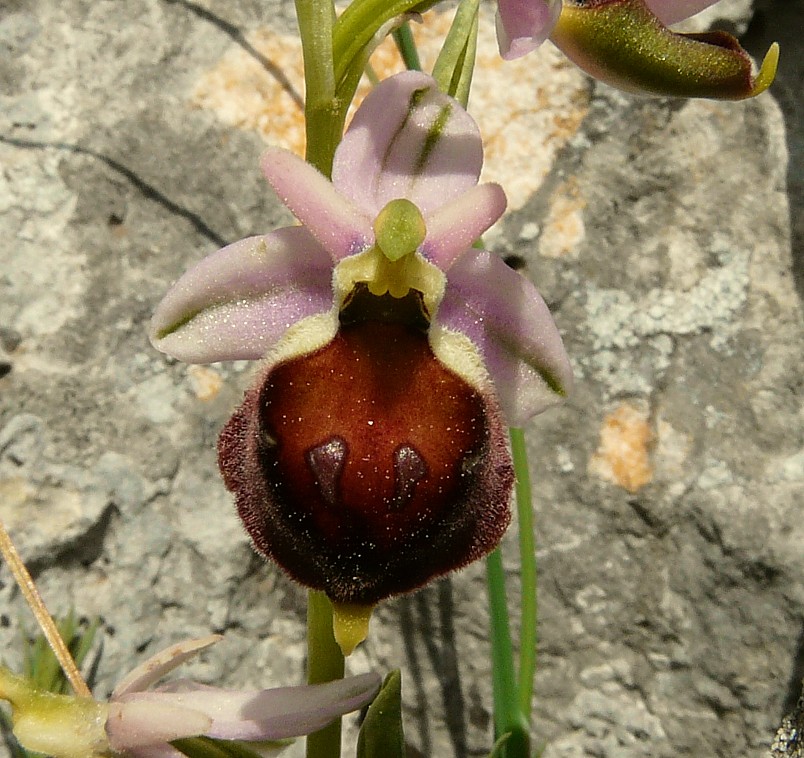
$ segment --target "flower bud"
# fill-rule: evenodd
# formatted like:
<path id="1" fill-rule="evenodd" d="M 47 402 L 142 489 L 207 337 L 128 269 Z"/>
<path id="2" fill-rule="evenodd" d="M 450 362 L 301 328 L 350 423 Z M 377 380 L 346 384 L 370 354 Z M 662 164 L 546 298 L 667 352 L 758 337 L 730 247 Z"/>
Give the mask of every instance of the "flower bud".
<path id="1" fill-rule="evenodd" d="M 733 36 L 721 31 L 697 34 L 682 34 L 673 32 L 664 26 L 643 0 L 566 0 L 550 39 L 578 66 L 597 79 L 624 90 L 682 97 L 738 100 L 756 96 L 769 87 L 775 76 L 779 54 L 778 44 L 771 46 L 758 73 L 754 76 L 750 57 Z"/>

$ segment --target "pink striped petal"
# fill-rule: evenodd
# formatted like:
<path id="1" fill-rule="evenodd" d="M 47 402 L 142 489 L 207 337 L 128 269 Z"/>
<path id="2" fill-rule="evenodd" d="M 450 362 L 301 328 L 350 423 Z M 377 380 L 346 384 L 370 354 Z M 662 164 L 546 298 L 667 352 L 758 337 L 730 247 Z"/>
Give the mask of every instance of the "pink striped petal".
<path id="1" fill-rule="evenodd" d="M 265 176 L 281 200 L 331 255 L 335 261 L 363 251 L 372 245 L 374 240 L 372 225 L 373 215 L 366 215 L 346 197 L 338 193 L 332 183 L 311 165 L 291 152 L 278 148 L 269 148 L 262 157 L 261 164 Z"/>
<path id="2" fill-rule="evenodd" d="M 717 0 L 645 0 L 646 4 L 659 19 L 663 24 L 668 25 L 674 24 L 698 13 L 708 7 L 719 1 Z"/>
<path id="3" fill-rule="evenodd" d="M 547 39 L 560 14 L 562 5 L 561 0 L 498 0 L 496 20 L 496 29 L 499 49 L 502 59 L 509 60 L 519 58 L 536 49 Z"/>
<path id="4" fill-rule="evenodd" d="M 202 363 L 239 359 L 257 359 L 262 358 L 290 325 L 308 316 L 332 309 L 332 259 L 304 227 L 287 227 L 264 236 L 244 239 L 213 253 L 183 275 L 159 304 L 151 322 L 149 334 L 152 344 L 159 350 L 187 363 Z"/>
<path id="5" fill-rule="evenodd" d="M 475 186 L 450 202 L 440 207 L 426 219 L 427 235 L 420 249 L 425 257 L 444 271 L 500 218 L 506 209 L 507 201 L 503 188 L 496 184 L 485 184 Z"/>
<path id="6" fill-rule="evenodd" d="M 510 268 L 497 256 L 489 252 L 471 249 L 459 258 L 449 271 L 447 291 L 436 316 L 436 325 L 464 333 L 479 348 L 494 382 L 508 425 L 521 426 L 534 415 L 563 400 L 572 386 L 572 370 L 560 336 L 548 308 L 530 281 Z"/>
<path id="7" fill-rule="evenodd" d="M 391 200 L 404 197 L 414 203 L 425 216 L 477 184 L 482 164 L 482 145 L 479 131 L 473 119 L 456 101 L 440 92 L 432 77 L 411 70 L 382 81 L 367 97 L 355 115 L 335 155 L 333 167 L 333 182 L 338 191 L 348 197 L 372 219 Z"/>

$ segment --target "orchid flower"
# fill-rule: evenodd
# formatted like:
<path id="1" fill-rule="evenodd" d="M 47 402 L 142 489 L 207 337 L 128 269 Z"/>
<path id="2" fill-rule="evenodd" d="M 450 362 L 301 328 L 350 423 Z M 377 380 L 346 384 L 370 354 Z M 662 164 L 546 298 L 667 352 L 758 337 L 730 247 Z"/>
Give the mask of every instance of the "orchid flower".
<path id="1" fill-rule="evenodd" d="M 187 362 L 264 358 L 263 368 L 219 439 L 219 465 L 256 549 L 306 586 L 325 591 L 338 609 L 367 609 L 385 597 L 413 589 L 494 549 L 508 524 L 513 472 L 504 424 L 519 425 L 564 397 L 572 381 L 570 364 L 547 306 L 530 282 L 490 252 L 471 246 L 503 213 L 507 199 L 498 184 L 478 184 L 483 148 L 477 125 L 457 101 L 441 93 L 430 76 L 408 71 L 380 83 L 361 105 L 334 156 L 332 182 L 291 152 L 269 148 L 261 163 L 269 183 L 302 225 L 239 241 L 205 258 L 179 280 L 160 304 L 151 322 L 151 340 L 158 349 Z"/>
<path id="2" fill-rule="evenodd" d="M 260 754 L 278 749 L 275 742 L 317 731 L 339 716 L 362 707 L 371 701 L 380 689 L 380 675 L 369 673 L 324 684 L 277 688 L 258 691 L 239 691 L 206 686 L 185 679 L 152 688 L 158 681 L 193 656 L 221 639 L 220 634 L 204 638 L 184 641 L 161 651 L 129 673 L 117 686 L 108 702 L 38 691 L 24 680 L 0 667 L 0 697 L 12 704 L 14 735 L 25 748 L 59 758 L 98 758 L 115 755 L 131 758 L 180 758 L 183 754 L 171 745 L 171 741 L 198 736 L 243 742 Z"/>
<path id="3" fill-rule="evenodd" d="M 681 34 L 666 28 L 714 4 L 718 0 L 562 0 L 498 0 L 497 33 L 502 58 L 511 59 L 527 54 L 549 38 L 577 65 L 595 78 L 625 90 L 684 97 L 702 97 L 720 99 L 744 99 L 761 93 L 773 82 L 778 62 L 778 45 L 771 46 L 756 76 L 752 72 L 751 59 L 733 36 L 719 31 L 702 34 Z"/>

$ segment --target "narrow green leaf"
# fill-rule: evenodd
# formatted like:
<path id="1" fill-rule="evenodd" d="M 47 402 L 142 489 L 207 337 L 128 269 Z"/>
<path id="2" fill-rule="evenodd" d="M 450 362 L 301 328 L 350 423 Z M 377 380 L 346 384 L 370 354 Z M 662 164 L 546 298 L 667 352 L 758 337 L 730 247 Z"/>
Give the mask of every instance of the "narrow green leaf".
<path id="1" fill-rule="evenodd" d="M 382 688 L 375 699 L 369 707 L 367 715 L 359 733 L 356 758 L 404 758 L 406 754 L 401 711 L 401 672 L 395 669 L 386 676 Z"/>
<path id="2" fill-rule="evenodd" d="M 261 752 L 251 749 L 249 743 L 213 739 L 205 737 L 191 737 L 177 740 L 169 743 L 174 747 L 189 758 L 261 758 L 262 752 L 267 748 L 272 748 L 278 750 L 291 744 L 294 740 L 281 740 L 268 742 L 254 743 L 254 747 L 259 747 Z"/>
<path id="3" fill-rule="evenodd" d="M 529 724 L 519 707 L 518 690 L 514 665 L 514 657 L 506 599 L 505 578 L 500 547 L 486 557 L 487 583 L 489 598 L 490 626 L 495 737 L 508 736 L 507 740 L 501 747 L 503 758 L 530 758 L 529 735 Z"/>
<path id="4" fill-rule="evenodd" d="M 70 649 L 76 663 L 80 668 L 87 656 L 95 639 L 97 632 L 100 627 L 100 617 L 95 617 L 89 621 L 87 628 L 74 639 Z"/>
<path id="5" fill-rule="evenodd" d="M 452 25 L 433 69 L 432 75 L 442 91 L 454 97 L 466 107 L 475 60 L 479 0 L 462 0 L 455 15 Z"/>

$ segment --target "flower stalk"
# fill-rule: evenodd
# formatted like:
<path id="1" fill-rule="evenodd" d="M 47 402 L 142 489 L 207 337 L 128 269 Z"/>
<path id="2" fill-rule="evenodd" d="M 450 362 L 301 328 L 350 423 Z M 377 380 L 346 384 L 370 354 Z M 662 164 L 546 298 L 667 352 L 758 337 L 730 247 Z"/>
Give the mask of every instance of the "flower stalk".
<path id="1" fill-rule="evenodd" d="M 335 8 L 329 0 L 296 0 L 296 9 L 304 60 L 305 94 L 306 153 L 307 160 L 324 174 L 329 177 L 335 148 L 340 140 L 340 128 L 342 124 L 338 117 L 339 108 L 337 100 L 333 58 L 333 37 L 332 32 L 335 19 Z"/>
<path id="2" fill-rule="evenodd" d="M 307 618 L 307 680 L 309 685 L 327 682 L 342 678 L 345 671 L 345 663 L 343 654 L 333 635 L 333 620 L 332 605 L 324 593 L 311 589 L 308 593 Z M 306 741 L 306 758 L 339 758 L 341 751 L 341 720 L 337 719 L 321 730 L 310 734 Z"/>
<path id="3" fill-rule="evenodd" d="M 519 707 L 526 721 L 530 722 L 535 673 L 537 660 L 537 623 L 538 619 L 536 551 L 533 523 L 533 512 L 531 484 L 524 433 L 523 429 L 514 427 L 509 430 L 516 481 L 515 488 L 519 535 L 520 571 L 520 639 L 518 689 L 519 695 Z"/>

